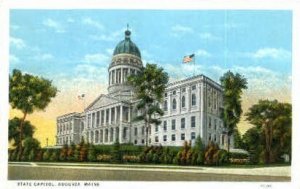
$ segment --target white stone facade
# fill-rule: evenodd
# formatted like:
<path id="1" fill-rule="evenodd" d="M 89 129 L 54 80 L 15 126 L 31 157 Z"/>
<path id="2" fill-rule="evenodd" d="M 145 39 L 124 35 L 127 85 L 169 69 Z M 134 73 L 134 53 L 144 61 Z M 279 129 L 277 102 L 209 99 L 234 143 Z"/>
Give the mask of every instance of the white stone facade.
<path id="1" fill-rule="evenodd" d="M 82 138 L 91 143 L 96 144 L 112 144 L 118 140 L 121 143 L 132 143 L 136 145 L 144 145 L 146 142 L 146 130 L 143 122 L 134 122 L 133 119 L 137 113 L 135 106 L 136 102 L 132 86 L 128 85 L 127 80 L 128 75 L 138 73 L 143 66 L 140 56 L 130 53 L 130 47 L 125 43 L 129 40 L 131 44 L 130 37 L 130 32 L 125 40 L 119 43 L 124 46 L 118 47 L 118 53 L 113 55 L 111 63 L 108 69 L 109 79 L 108 94 L 102 94 L 96 99 L 81 113 L 73 113 L 60 116 L 57 119 L 57 145 L 69 144 L 73 142 L 76 144 L 80 142 Z M 193 77 L 171 83 L 167 86 L 163 102 L 160 107 L 164 110 L 164 115 L 160 118 L 162 122 L 159 126 L 152 125 L 149 131 L 149 136 L 148 141 L 150 145 L 177 146 L 182 146 L 184 141 L 190 141 L 194 144 L 195 138 L 199 135 L 205 145 L 210 141 L 214 141 L 222 148 L 226 148 L 227 138 L 220 115 L 223 104 L 222 89 L 220 85 L 202 74 Z M 124 47 L 128 48 L 126 52 L 121 52 Z M 233 143 L 233 139 L 231 139 L 231 146 Z"/>

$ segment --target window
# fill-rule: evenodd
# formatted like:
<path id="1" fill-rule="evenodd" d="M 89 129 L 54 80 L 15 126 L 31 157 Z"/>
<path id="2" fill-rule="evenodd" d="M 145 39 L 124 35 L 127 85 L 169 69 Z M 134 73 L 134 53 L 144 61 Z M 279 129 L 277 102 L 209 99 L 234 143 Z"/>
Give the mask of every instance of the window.
<path id="1" fill-rule="evenodd" d="M 177 107 L 176 100 L 177 99 L 173 99 L 172 106 L 173 110 L 176 110 L 176 105 Z"/>
<path id="2" fill-rule="evenodd" d="M 168 109 L 168 103 L 166 99 L 164 102 L 164 111 L 167 111 Z"/>
<path id="3" fill-rule="evenodd" d="M 214 136 L 214 142 L 216 142 L 217 141 L 216 134 Z"/>
<path id="4" fill-rule="evenodd" d="M 137 136 L 138 130 L 137 128 L 134 128 L 134 135 Z"/>
<path id="5" fill-rule="evenodd" d="M 218 129 L 217 128 L 217 121 L 218 120 L 214 119 L 214 130 Z"/>
<path id="6" fill-rule="evenodd" d="M 96 115 L 96 122 L 97 128 L 100 124 L 100 111 L 98 111 Z"/>
<path id="7" fill-rule="evenodd" d="M 181 135 L 181 140 L 185 140 L 185 134 L 183 132 Z"/>
<path id="8" fill-rule="evenodd" d="M 192 94 L 192 106 L 195 106 L 196 104 L 196 95 L 194 94 Z"/>
<path id="9" fill-rule="evenodd" d="M 217 109 L 217 94 L 215 90 L 214 92 L 214 103 L 213 101 L 214 105 L 214 109 Z"/>
<path id="10" fill-rule="evenodd" d="M 95 113 L 92 113 L 92 127 L 95 127 Z"/>
<path id="11" fill-rule="evenodd" d="M 186 92 L 186 88 L 182 88 L 182 92 Z"/>
<path id="12" fill-rule="evenodd" d="M 159 140 L 158 136 L 155 136 L 155 142 L 159 142 Z"/>
<path id="13" fill-rule="evenodd" d="M 146 128 L 142 127 L 142 135 L 146 134 L 145 133 L 145 129 Z"/>
<path id="14" fill-rule="evenodd" d="M 88 114 L 88 123 L 87 127 L 89 128 L 91 123 L 91 114 Z M 64 130 L 65 130 L 65 129 L 64 128 Z"/>
<path id="15" fill-rule="evenodd" d="M 175 130 L 176 128 L 176 120 L 174 118 L 172 121 L 172 130 Z"/>
<path id="16" fill-rule="evenodd" d="M 164 121 L 163 126 L 164 131 L 167 131 L 167 121 Z"/>
<path id="17" fill-rule="evenodd" d="M 208 140 L 211 141 L 211 134 L 209 132 L 209 136 Z"/>
<path id="18" fill-rule="evenodd" d="M 185 108 L 185 96 L 183 96 L 181 100 L 182 109 L 183 108 Z"/>
<path id="19" fill-rule="evenodd" d="M 137 140 L 134 140 L 134 144 L 137 144 Z"/>
<path id="20" fill-rule="evenodd" d="M 222 145 L 224 145 L 225 137 L 226 136 L 222 135 Z"/>
<path id="21" fill-rule="evenodd" d="M 192 90 L 196 90 L 196 85 L 193 85 L 192 88 Z"/>
<path id="22" fill-rule="evenodd" d="M 164 95 L 166 98 L 168 96 L 166 92 Z"/>
<path id="23" fill-rule="evenodd" d="M 211 119 L 210 116 L 208 121 L 210 121 L 208 123 L 208 127 L 211 128 Z"/>
<path id="24" fill-rule="evenodd" d="M 185 127 L 185 118 L 181 118 L 181 128 L 184 129 Z"/>
<path id="25" fill-rule="evenodd" d="M 191 119 L 191 126 L 192 128 L 195 127 L 196 124 L 195 121 L 196 123 L 195 116 L 192 116 Z"/>
<path id="26" fill-rule="evenodd" d="M 174 89 L 173 94 L 174 95 L 176 95 L 176 91 Z"/>
<path id="27" fill-rule="evenodd" d="M 155 128 L 155 132 L 158 132 L 158 125 L 156 125 Z"/>
<path id="28" fill-rule="evenodd" d="M 164 135 L 163 137 L 163 141 L 166 142 L 167 140 L 167 135 Z"/>
<path id="29" fill-rule="evenodd" d="M 172 141 L 175 141 L 176 139 L 176 138 L 175 134 L 172 134 L 171 137 Z"/>
<path id="30" fill-rule="evenodd" d="M 109 109 L 107 109 L 106 112 L 106 123 L 110 122 L 109 121 Z"/>
<path id="31" fill-rule="evenodd" d="M 191 135 L 191 140 L 193 140 L 197 137 L 196 136 L 195 132 L 192 132 Z"/>
<path id="32" fill-rule="evenodd" d="M 141 142 L 143 145 L 145 143 L 144 139 L 142 139 Z"/>

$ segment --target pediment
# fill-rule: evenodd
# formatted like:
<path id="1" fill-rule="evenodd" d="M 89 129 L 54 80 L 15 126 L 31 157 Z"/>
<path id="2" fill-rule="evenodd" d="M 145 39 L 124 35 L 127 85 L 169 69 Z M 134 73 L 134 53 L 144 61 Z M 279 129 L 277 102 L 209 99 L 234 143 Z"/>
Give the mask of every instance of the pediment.
<path id="1" fill-rule="evenodd" d="M 92 102 L 85 110 L 86 111 L 99 108 L 105 106 L 112 104 L 114 104 L 120 102 L 119 100 L 109 96 L 102 94 Z"/>

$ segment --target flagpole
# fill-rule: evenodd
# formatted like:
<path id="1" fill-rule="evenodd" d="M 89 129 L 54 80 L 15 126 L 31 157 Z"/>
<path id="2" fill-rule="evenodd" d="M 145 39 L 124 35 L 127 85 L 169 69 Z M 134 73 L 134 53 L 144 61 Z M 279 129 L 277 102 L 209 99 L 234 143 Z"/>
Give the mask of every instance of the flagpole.
<path id="1" fill-rule="evenodd" d="M 193 76 L 195 76 L 195 65 L 196 55 L 194 55 L 194 62 L 193 60 L 194 66 L 194 71 Z"/>

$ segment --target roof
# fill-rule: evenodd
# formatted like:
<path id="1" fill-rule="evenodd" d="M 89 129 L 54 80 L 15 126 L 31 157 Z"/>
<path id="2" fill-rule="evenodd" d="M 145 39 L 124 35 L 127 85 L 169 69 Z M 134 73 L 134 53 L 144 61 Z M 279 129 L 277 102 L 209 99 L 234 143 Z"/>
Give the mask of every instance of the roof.
<path id="1" fill-rule="evenodd" d="M 130 36 L 131 32 L 128 30 L 126 30 L 125 33 L 125 39 L 118 43 L 119 44 L 115 47 L 113 55 L 122 54 L 131 54 L 136 56 L 140 58 L 141 58 L 141 54 L 139 48 L 131 41 Z"/>

